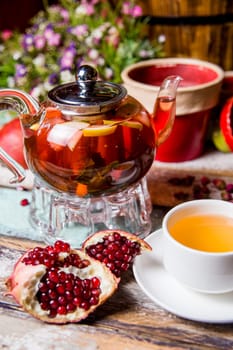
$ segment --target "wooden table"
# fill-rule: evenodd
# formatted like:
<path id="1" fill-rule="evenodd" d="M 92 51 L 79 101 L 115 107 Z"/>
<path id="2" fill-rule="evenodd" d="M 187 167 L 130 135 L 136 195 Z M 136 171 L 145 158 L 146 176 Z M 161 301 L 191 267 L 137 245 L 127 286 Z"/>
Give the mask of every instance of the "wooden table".
<path id="1" fill-rule="evenodd" d="M 124 276 L 118 290 L 112 297 L 85 320 L 77 324 L 57 325 L 49 325 L 35 319 L 23 311 L 10 296 L 5 295 L 5 280 L 12 270 L 14 263 L 24 250 L 38 244 L 37 242 L 19 238 L 5 236 L 0 236 L 0 345 L 0 349 L 9 350 L 98 350 L 138 350 L 161 349 L 233 349 L 233 324 L 217 325 L 195 322 L 180 318 L 166 311 L 151 301 L 141 290 L 137 284 L 131 270 Z M 160 226 L 164 209 L 155 207 L 152 217 L 154 230 Z"/>

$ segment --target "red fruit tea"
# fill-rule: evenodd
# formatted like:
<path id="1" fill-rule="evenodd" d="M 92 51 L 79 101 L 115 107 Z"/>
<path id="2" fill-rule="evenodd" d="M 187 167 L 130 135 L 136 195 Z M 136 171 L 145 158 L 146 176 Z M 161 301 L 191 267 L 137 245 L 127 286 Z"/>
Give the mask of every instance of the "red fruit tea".
<path id="1" fill-rule="evenodd" d="M 74 117 L 68 117 L 55 108 L 47 108 L 43 122 L 44 123 L 29 125 L 25 145 L 27 152 L 27 156 L 30 167 L 43 180 L 57 190 L 80 196 L 96 196 L 115 193 L 135 183 L 143 177 L 149 169 L 154 158 L 155 139 L 150 116 L 142 109 L 138 108 L 137 113 L 132 114 L 130 109 L 127 115 L 127 108 L 132 108 L 131 104 L 124 106 L 124 113 L 120 114 L 120 108 L 112 113 L 99 116 L 88 116 L 84 118 Z M 128 118 L 128 114 L 133 116 Z"/>

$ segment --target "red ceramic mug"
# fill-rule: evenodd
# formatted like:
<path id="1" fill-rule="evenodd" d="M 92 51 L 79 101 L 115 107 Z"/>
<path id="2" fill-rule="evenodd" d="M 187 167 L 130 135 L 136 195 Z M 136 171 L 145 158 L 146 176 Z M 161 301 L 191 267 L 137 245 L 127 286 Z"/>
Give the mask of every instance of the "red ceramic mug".
<path id="1" fill-rule="evenodd" d="M 177 93 L 176 114 L 176 118 L 171 133 L 165 142 L 158 147 L 155 158 L 157 160 L 165 162 L 179 162 L 191 160 L 197 158 L 203 153 L 206 137 L 207 126 L 212 109 L 218 104 L 221 87 L 224 76 L 223 70 L 217 65 L 201 60 L 186 58 L 165 58 L 142 61 L 132 65 L 123 70 L 122 75 L 123 82 L 129 93 L 143 103 L 146 108 L 151 112 L 153 111 L 154 100 L 160 85 L 164 78 L 170 75 L 180 75 L 183 79 L 179 85 Z"/>

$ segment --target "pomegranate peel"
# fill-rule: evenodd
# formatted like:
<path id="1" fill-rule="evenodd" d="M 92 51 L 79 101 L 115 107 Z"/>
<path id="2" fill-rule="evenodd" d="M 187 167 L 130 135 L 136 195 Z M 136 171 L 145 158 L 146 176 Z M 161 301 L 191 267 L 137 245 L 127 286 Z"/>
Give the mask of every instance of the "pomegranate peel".
<path id="1" fill-rule="evenodd" d="M 22 166 L 26 169 L 28 168 L 24 155 L 23 146 L 23 135 L 20 123 L 20 120 L 17 118 L 15 118 L 3 125 L 0 129 L 0 146 L 15 160 Z"/>
<path id="2" fill-rule="evenodd" d="M 107 230 L 103 231 L 100 231 L 88 237 L 84 242 L 82 247 L 88 255 L 100 261 L 105 264 L 112 272 L 116 277 L 120 278 L 123 272 L 129 269 L 135 257 L 140 254 L 145 250 L 152 250 L 151 246 L 146 242 L 139 237 L 131 233 L 120 230 Z"/>
<path id="3" fill-rule="evenodd" d="M 118 280 L 105 265 L 87 255 L 84 251 L 69 249 L 68 244 L 64 243 L 67 247 L 67 251 L 60 251 L 55 249 L 56 243 L 53 247 L 49 246 L 44 248 L 37 247 L 26 252 L 18 261 L 15 265 L 13 272 L 6 282 L 9 292 L 22 307 L 27 312 L 33 316 L 45 322 L 51 323 L 62 324 L 70 322 L 78 322 L 85 318 L 114 293 L 118 285 Z"/>

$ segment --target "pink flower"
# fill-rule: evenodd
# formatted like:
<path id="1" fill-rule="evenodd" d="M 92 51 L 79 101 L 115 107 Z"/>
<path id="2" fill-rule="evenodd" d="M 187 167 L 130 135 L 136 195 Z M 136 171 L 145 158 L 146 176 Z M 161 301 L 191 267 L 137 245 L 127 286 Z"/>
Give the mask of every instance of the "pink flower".
<path id="1" fill-rule="evenodd" d="M 68 48 L 69 49 L 66 49 L 62 57 L 61 56 L 60 65 L 62 70 L 67 69 L 71 69 L 74 61 L 74 54 L 73 50 Z"/>
<path id="2" fill-rule="evenodd" d="M 93 15 L 95 13 L 94 6 L 91 4 L 87 3 L 85 4 L 84 4 L 86 15 Z"/>
<path id="3" fill-rule="evenodd" d="M 10 30 L 3 30 L 1 34 L 1 37 L 3 40 L 4 41 L 8 40 L 12 35 L 14 33 Z"/>
<path id="4" fill-rule="evenodd" d="M 77 26 L 71 29 L 71 33 L 77 36 L 77 37 L 84 36 L 87 34 L 88 34 L 88 26 L 85 24 L 80 24 L 82 25 L 77 25 Z"/>
<path id="5" fill-rule="evenodd" d="M 122 8 L 122 13 L 126 15 L 130 15 L 131 13 L 131 7 L 129 2 L 124 2 Z"/>
<path id="6" fill-rule="evenodd" d="M 68 22 L 69 18 L 69 13 L 66 9 L 62 8 L 61 9 L 60 13 L 66 23 Z"/>
<path id="7" fill-rule="evenodd" d="M 39 50 L 43 48 L 44 48 L 46 41 L 44 36 L 40 35 L 36 35 L 34 38 L 34 43 L 35 47 Z"/>
<path id="8" fill-rule="evenodd" d="M 134 17 L 138 17 L 142 15 L 142 9 L 139 5 L 131 6 L 133 5 L 129 2 L 127 1 L 123 3 L 122 9 L 122 13 L 126 15 L 130 15 Z"/>
<path id="9" fill-rule="evenodd" d="M 136 5 L 132 8 L 131 13 L 133 17 L 137 17 L 142 16 L 142 8 L 138 5 Z"/>
<path id="10" fill-rule="evenodd" d="M 52 28 L 48 26 L 45 30 L 44 33 L 44 37 L 46 38 L 48 45 L 54 46 L 58 46 L 60 44 L 61 36 L 59 33 L 55 33 Z"/>
<path id="11" fill-rule="evenodd" d="M 106 41 L 110 44 L 115 47 L 118 47 L 120 39 L 118 30 L 114 27 L 111 27 L 108 32 L 108 34 L 106 38 Z"/>

